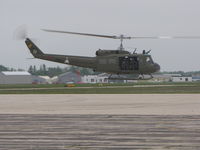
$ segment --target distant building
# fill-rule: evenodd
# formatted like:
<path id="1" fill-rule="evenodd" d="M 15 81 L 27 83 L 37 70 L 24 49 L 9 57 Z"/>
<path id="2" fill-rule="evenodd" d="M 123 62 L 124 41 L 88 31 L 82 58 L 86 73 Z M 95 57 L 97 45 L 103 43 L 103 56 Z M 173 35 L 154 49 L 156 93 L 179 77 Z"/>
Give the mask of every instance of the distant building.
<path id="1" fill-rule="evenodd" d="M 174 82 L 192 82 L 192 77 L 176 76 L 172 76 L 174 77 L 171 77 L 171 81 Z"/>
<path id="2" fill-rule="evenodd" d="M 32 83 L 35 84 L 51 84 L 52 82 L 50 77 L 48 76 L 32 76 Z"/>
<path id="3" fill-rule="evenodd" d="M 5 72 L 0 72 L 0 84 L 31 84 L 32 82 L 32 77 L 30 73 L 22 71 L 12 71 L 14 72 L 7 71 L 3 71 Z"/>
<path id="4" fill-rule="evenodd" d="M 158 82 L 167 82 L 171 81 L 171 79 L 172 75 L 170 74 L 157 74 L 152 76 L 155 77 L 149 81 Z"/>
<path id="5" fill-rule="evenodd" d="M 193 76 L 192 79 L 194 82 L 199 81 L 200 81 L 200 76 Z"/>
<path id="6" fill-rule="evenodd" d="M 58 76 L 55 76 L 51 78 L 51 83 L 56 84 L 58 80 Z"/>
<path id="7" fill-rule="evenodd" d="M 82 82 L 85 83 L 108 83 L 108 77 L 103 75 L 86 75 L 82 77 Z"/>
<path id="8" fill-rule="evenodd" d="M 58 76 L 53 78 L 52 81 L 53 79 L 53 83 L 60 83 L 58 84 L 67 83 L 80 83 L 81 81 L 81 76 L 79 72 L 68 72 L 64 73 Z"/>

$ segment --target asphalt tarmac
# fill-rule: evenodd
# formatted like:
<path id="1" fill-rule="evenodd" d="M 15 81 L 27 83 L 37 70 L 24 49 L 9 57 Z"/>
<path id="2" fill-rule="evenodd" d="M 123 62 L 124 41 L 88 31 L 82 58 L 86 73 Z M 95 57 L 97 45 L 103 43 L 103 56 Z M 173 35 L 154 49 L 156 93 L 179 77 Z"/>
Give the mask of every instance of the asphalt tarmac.
<path id="1" fill-rule="evenodd" d="M 35 94 L 31 95 L 27 94 L 28 95 L 0 95 L 0 114 L 115 114 L 148 115 L 200 115 L 200 94 L 137 94 L 82 94 L 46 94 L 39 95 Z"/>
<path id="2" fill-rule="evenodd" d="M 133 95 L 128 95 L 0 95 L 0 150 L 45 150 L 62 150 L 66 149 L 73 150 L 112 150 L 155 149 L 175 149 L 182 150 L 195 149 L 200 149 L 200 94 L 185 94 L 181 95 L 173 94 L 155 94 Z"/>

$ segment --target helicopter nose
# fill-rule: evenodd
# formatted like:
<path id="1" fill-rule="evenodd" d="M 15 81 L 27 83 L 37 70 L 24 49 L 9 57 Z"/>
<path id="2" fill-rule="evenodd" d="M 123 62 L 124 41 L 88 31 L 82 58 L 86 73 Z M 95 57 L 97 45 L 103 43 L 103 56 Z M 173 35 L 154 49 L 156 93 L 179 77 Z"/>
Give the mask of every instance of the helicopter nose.
<path id="1" fill-rule="evenodd" d="M 160 71 L 160 65 L 156 63 L 154 63 L 154 65 L 156 72 Z"/>

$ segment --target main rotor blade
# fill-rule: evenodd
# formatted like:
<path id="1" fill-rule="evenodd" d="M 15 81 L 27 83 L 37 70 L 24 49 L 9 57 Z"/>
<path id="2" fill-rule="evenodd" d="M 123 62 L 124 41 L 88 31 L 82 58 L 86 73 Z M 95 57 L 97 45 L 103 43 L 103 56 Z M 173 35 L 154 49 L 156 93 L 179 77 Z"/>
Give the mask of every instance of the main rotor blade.
<path id="1" fill-rule="evenodd" d="M 50 32 L 58 33 L 71 34 L 79 35 L 88 36 L 99 37 L 106 38 L 119 39 L 123 40 L 124 39 L 200 39 L 200 36 L 142 36 L 128 37 L 123 35 L 117 36 L 104 35 L 94 34 L 84 33 L 74 32 L 64 31 L 56 30 L 46 29 L 42 29 L 43 31 Z"/>
<path id="2" fill-rule="evenodd" d="M 62 31 L 54 30 L 46 29 L 42 29 L 43 31 L 50 32 L 60 33 L 73 34 L 86 36 L 90 36 L 99 37 L 108 38 L 117 39 L 117 36 L 102 35 L 94 34 L 82 33 L 74 32 Z"/>
<path id="3" fill-rule="evenodd" d="M 200 36 L 151 36 L 153 37 L 149 36 L 150 37 L 146 36 L 148 37 L 144 37 L 140 36 L 142 37 L 131 37 L 131 39 L 200 39 Z"/>
<path id="4" fill-rule="evenodd" d="M 171 38 L 173 39 L 200 39 L 200 36 L 175 36 L 173 37 Z"/>

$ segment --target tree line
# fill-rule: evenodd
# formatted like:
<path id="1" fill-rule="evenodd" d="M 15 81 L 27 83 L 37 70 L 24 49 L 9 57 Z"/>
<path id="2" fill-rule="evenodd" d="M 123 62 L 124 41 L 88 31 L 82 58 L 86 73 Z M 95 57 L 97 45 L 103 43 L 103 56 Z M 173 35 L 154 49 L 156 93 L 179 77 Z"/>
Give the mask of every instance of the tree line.
<path id="1" fill-rule="evenodd" d="M 39 68 L 38 69 L 35 65 L 33 66 L 31 65 L 28 70 L 28 72 L 32 74 L 32 75 L 36 75 L 47 76 L 51 77 L 59 75 L 63 73 L 70 72 L 75 72 L 81 74 L 79 75 L 84 75 L 99 74 L 95 72 L 91 69 L 79 67 L 72 66 L 63 68 L 59 67 L 60 66 L 54 67 L 47 67 L 44 63 L 42 66 L 41 64 Z"/>
<path id="2" fill-rule="evenodd" d="M 6 67 L 2 65 L 0 65 L 0 72 L 5 71 L 26 71 L 23 69 L 18 69 Z"/>
<path id="3" fill-rule="evenodd" d="M 48 67 L 44 64 L 40 65 L 39 67 L 34 65 L 31 65 L 27 71 L 30 73 L 30 74 L 34 75 L 47 76 L 51 77 L 59 75 L 63 73 L 70 72 L 76 72 L 81 74 L 79 75 L 90 75 L 99 74 L 98 72 L 94 72 L 92 69 L 79 67 L 73 66 L 71 66 L 63 68 L 59 67 L 60 66 L 54 67 Z M 7 66 L 0 65 L 0 72 L 5 71 L 25 71 L 27 70 L 22 69 L 17 69 L 11 68 L 5 67 Z"/>

